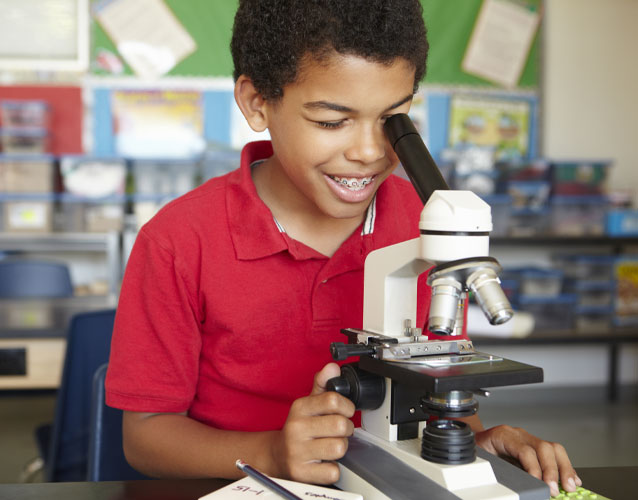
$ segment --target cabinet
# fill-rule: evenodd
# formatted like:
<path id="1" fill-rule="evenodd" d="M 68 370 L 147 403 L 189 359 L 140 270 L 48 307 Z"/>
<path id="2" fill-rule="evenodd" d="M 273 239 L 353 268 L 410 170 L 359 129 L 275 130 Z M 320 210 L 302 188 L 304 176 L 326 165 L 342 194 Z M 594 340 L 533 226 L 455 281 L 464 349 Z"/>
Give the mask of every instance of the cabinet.
<path id="1" fill-rule="evenodd" d="M 105 256 L 108 279 L 108 294 L 49 299 L 0 300 L 0 389 L 52 389 L 59 386 L 66 344 L 65 338 L 70 319 L 79 312 L 111 308 L 115 308 L 121 275 L 121 238 L 118 232 L 100 234 L 82 233 L 20 234 L 0 233 L 0 251 L 42 254 L 68 253 L 75 254 L 97 253 Z"/>

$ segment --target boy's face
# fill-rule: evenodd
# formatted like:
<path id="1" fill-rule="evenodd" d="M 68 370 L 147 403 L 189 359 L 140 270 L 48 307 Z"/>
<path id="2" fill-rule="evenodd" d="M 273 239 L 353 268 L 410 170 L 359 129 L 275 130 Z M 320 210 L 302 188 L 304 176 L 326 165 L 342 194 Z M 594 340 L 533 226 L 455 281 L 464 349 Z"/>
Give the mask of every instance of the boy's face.
<path id="1" fill-rule="evenodd" d="M 321 63 L 306 59 L 295 82 L 286 86 L 282 98 L 277 101 L 266 101 L 264 105 L 266 119 L 273 145 L 274 155 L 268 162 L 275 175 L 278 199 L 292 209 L 305 211 L 311 215 L 343 219 L 362 218 L 377 189 L 398 164 L 398 159 L 382 131 L 386 117 L 396 113 L 407 113 L 412 100 L 415 70 L 403 59 L 398 59 L 389 65 L 371 62 L 360 57 L 335 54 Z"/>

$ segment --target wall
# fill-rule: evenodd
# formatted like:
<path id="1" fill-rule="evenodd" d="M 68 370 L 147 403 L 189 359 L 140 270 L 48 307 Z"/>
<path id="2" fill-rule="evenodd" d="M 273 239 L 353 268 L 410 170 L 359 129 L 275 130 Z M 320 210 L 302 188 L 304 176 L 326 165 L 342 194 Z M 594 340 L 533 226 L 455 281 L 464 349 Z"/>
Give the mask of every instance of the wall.
<path id="1" fill-rule="evenodd" d="M 613 189 L 633 188 L 634 202 L 638 205 L 638 175 L 634 172 L 638 166 L 638 59 L 635 52 L 638 45 L 638 0 L 553 0 L 545 2 L 542 90 L 543 109 L 541 138 L 544 154 L 550 157 L 611 158 L 615 160 L 608 186 Z"/>

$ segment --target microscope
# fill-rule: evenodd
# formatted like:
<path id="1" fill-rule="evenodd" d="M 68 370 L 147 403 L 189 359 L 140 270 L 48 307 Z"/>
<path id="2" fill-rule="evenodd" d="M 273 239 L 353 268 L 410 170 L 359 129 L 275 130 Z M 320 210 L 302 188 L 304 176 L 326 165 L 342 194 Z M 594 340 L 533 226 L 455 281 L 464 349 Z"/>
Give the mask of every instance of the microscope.
<path id="1" fill-rule="evenodd" d="M 424 205 L 419 221 L 420 237 L 370 252 L 365 263 L 363 329 L 343 329 L 348 343 L 332 343 L 331 356 L 339 362 L 358 355 L 358 362 L 342 365 L 340 376 L 330 380 L 327 387 L 351 399 L 362 412 L 362 424 L 350 439 L 348 451 L 339 462 L 341 477 L 336 486 L 348 491 L 358 491 L 367 500 L 460 499 L 508 499 L 547 500 L 550 496 L 548 486 L 512 464 L 476 447 L 473 432 L 467 423 L 456 419 L 474 415 L 478 408 L 475 395 L 490 395 L 484 388 L 542 382 L 542 369 L 475 350 L 472 342 L 461 337 L 468 294 L 472 293 L 491 324 L 502 324 L 512 317 L 513 311 L 500 285 L 498 261 L 489 256 L 489 233 L 492 228 L 490 207 L 472 192 L 450 190 L 409 117 L 399 113 L 387 119 L 383 129 Z M 427 284 L 432 288 L 427 330 L 435 335 L 444 335 L 454 340 L 431 339 L 416 323 L 417 278 L 428 269 Z"/>

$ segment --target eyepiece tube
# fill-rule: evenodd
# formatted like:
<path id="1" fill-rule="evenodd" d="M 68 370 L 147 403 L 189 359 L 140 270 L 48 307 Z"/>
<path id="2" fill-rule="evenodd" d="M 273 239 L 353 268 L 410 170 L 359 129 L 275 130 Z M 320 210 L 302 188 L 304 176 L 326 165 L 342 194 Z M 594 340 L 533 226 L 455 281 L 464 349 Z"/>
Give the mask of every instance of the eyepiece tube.
<path id="1" fill-rule="evenodd" d="M 408 115 L 402 113 L 389 116 L 384 125 L 384 130 L 400 161 L 423 203 L 427 201 L 433 192 L 437 190 L 447 190 L 449 187 Z"/>

